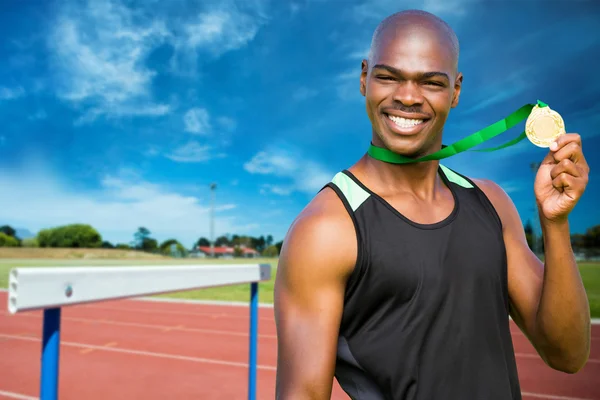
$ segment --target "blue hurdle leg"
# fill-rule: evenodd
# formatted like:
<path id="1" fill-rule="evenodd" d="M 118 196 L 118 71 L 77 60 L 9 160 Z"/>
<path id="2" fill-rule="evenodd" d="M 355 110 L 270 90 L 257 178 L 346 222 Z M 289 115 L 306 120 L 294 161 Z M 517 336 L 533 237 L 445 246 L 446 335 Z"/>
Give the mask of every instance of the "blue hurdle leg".
<path id="1" fill-rule="evenodd" d="M 256 282 L 251 283 L 250 314 L 250 326 L 249 359 L 249 365 L 248 400 L 256 400 L 256 380 L 257 372 L 256 374 L 257 364 L 257 340 L 258 332 L 257 334 L 258 322 L 258 283 Z"/>
<path id="2" fill-rule="evenodd" d="M 43 332 L 43 341 L 41 361 L 40 400 L 54 400 L 58 399 L 59 363 L 61 308 L 44 309 Z"/>

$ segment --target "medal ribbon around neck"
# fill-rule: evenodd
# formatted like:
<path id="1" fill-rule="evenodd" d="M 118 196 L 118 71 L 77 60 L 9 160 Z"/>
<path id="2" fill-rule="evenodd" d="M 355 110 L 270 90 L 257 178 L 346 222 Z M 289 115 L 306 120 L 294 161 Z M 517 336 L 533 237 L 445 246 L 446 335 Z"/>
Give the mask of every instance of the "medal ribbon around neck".
<path id="1" fill-rule="evenodd" d="M 399 164 L 404 164 L 435 160 L 440 160 L 460 153 L 470 149 L 503 133 L 527 118 L 535 106 L 534 104 L 526 104 L 503 119 L 456 142 L 450 145 L 443 145 L 441 150 L 426 156 L 415 159 L 403 156 L 386 149 L 371 144 L 368 150 L 368 154 L 372 157 L 378 160 L 390 163 Z M 490 152 L 506 148 L 515 145 L 527 137 L 526 133 L 524 130 L 519 136 L 501 145 L 496 147 L 472 150 L 482 152 Z M 548 105 L 538 100 L 537 107 L 546 107 Z"/>

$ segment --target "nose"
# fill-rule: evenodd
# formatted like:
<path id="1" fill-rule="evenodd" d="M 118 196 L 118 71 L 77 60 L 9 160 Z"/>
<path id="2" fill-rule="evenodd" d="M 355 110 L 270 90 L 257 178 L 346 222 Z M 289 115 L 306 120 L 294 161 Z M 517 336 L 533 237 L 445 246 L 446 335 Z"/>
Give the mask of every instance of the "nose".
<path id="1" fill-rule="evenodd" d="M 420 89 L 419 85 L 412 81 L 406 80 L 400 82 L 397 86 L 393 94 L 393 98 L 395 102 L 399 102 L 406 106 L 410 106 L 422 104 L 424 100 Z"/>

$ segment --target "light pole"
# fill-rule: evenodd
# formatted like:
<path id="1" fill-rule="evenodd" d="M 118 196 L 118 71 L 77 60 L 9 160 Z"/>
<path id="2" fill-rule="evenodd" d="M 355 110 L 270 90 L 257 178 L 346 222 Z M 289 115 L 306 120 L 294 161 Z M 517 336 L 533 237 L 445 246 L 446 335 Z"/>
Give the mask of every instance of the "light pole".
<path id="1" fill-rule="evenodd" d="M 210 253 L 211 257 L 214 257 L 214 242 L 215 244 L 214 235 L 214 217 L 215 195 L 216 183 L 211 183 L 210 187 L 211 193 L 210 227 L 210 242 L 211 240 L 210 249 Z"/>

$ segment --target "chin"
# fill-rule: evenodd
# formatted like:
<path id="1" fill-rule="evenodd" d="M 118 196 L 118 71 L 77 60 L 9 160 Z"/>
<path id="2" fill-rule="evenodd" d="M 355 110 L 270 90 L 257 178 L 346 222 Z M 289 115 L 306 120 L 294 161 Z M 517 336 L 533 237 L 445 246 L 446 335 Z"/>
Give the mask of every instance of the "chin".
<path id="1" fill-rule="evenodd" d="M 386 148 L 395 153 L 403 156 L 412 158 L 420 156 L 424 151 L 424 145 L 423 141 L 419 138 L 414 137 L 410 138 L 404 137 L 395 137 L 392 135 L 385 135 L 385 137 L 380 137 L 382 140 L 385 147 Z"/>

